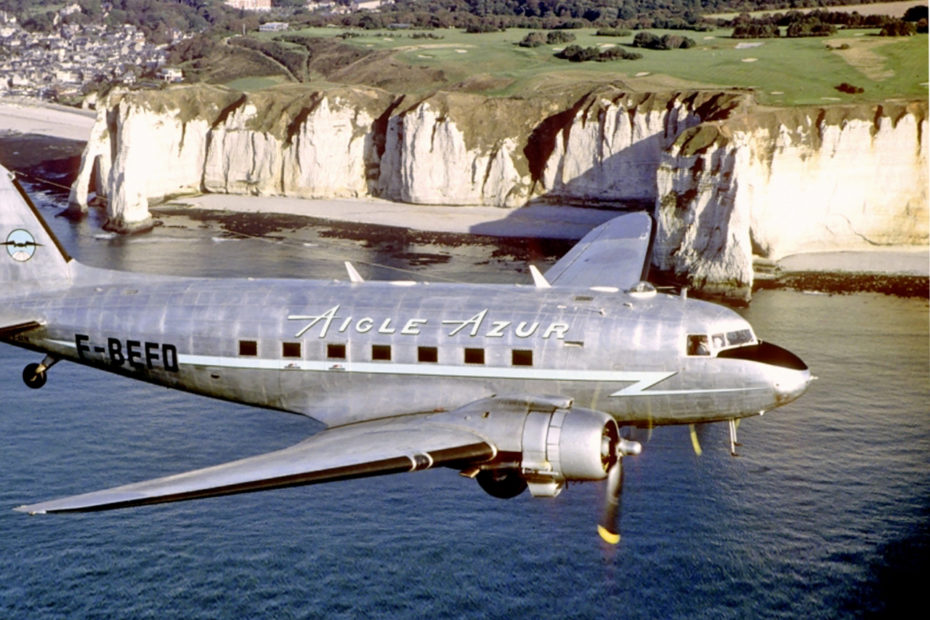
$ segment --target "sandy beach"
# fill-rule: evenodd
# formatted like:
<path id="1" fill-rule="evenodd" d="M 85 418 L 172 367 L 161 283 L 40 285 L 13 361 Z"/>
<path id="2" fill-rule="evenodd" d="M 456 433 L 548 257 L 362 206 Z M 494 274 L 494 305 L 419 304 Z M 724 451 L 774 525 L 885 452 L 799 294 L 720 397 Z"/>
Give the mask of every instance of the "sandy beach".
<path id="1" fill-rule="evenodd" d="M 317 200 L 283 197 L 260 197 L 214 194 L 179 198 L 165 203 L 165 207 L 174 208 L 181 207 L 244 213 L 271 213 L 306 216 L 315 218 L 381 226 L 400 227 L 422 231 L 462 234 L 477 234 L 505 237 L 541 237 L 561 239 L 579 239 L 593 228 L 617 215 L 617 211 L 549 205 L 532 205 L 513 210 L 486 206 L 445 206 L 415 205 L 378 199 L 333 199 Z"/>
<path id="2" fill-rule="evenodd" d="M 532 205 L 512 210 L 481 206 L 463 206 L 455 207 L 406 204 L 377 199 L 332 199 L 318 200 L 283 197 L 262 197 L 214 194 L 175 198 L 161 206 L 169 208 L 187 208 L 244 213 L 299 215 L 321 219 L 435 232 L 513 237 L 541 237 L 563 239 L 577 239 L 599 224 L 616 215 L 616 211 L 549 205 Z M 775 267 L 779 273 L 805 273 L 809 272 L 875 274 L 930 277 L 930 246 L 896 246 L 891 247 L 858 248 L 851 251 L 815 252 L 784 257 L 776 262 Z M 95 117 L 94 112 L 28 100 L 0 99 L 0 133 L 44 136 L 63 140 L 84 141 L 88 139 Z"/>
<path id="3" fill-rule="evenodd" d="M 392 226 L 424 231 L 465 234 L 480 234 L 503 237 L 540 237 L 560 239 L 579 239 L 593 228 L 617 215 L 617 211 L 552 205 L 531 205 L 512 210 L 479 206 L 442 206 L 414 205 L 375 199 L 313 200 L 283 197 L 264 197 L 207 194 L 181 198 L 165 203 L 166 207 L 181 207 L 247 213 L 277 213 L 382 226 Z M 930 277 L 930 246 L 863 247 L 856 250 L 802 253 L 781 258 L 775 263 L 779 272 L 877 273 Z"/>
<path id="4" fill-rule="evenodd" d="M 96 116 L 95 112 L 26 99 L 0 98 L 0 132 L 11 132 L 44 136 L 86 142 L 90 135 Z"/>
<path id="5" fill-rule="evenodd" d="M 927 246 L 915 247 L 894 246 L 896 247 L 878 247 L 867 250 L 831 252 L 814 252 L 789 256 L 777 261 L 779 269 L 784 272 L 819 271 L 840 273 L 845 272 L 893 274 L 921 276 L 930 276 L 930 250 Z"/>

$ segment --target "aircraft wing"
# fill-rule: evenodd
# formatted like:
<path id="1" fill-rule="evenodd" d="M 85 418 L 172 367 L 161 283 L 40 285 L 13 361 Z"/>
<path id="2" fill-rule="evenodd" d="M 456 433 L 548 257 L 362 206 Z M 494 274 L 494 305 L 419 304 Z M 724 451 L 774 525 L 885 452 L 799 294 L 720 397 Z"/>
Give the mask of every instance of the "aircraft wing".
<path id="1" fill-rule="evenodd" d="M 648 265 L 647 261 L 652 229 L 652 218 L 647 212 L 632 212 L 612 219 L 593 229 L 544 274 L 550 285 L 590 286 L 611 286 L 627 291 L 643 279 Z"/>
<path id="2" fill-rule="evenodd" d="M 34 320 L 30 320 L 23 317 L 9 316 L 0 310 L 0 338 L 12 336 L 16 334 L 38 328 L 42 326 L 41 322 Z"/>
<path id="3" fill-rule="evenodd" d="M 33 514 L 102 510 L 248 492 L 426 469 L 438 466 L 462 467 L 487 461 L 495 456 L 496 449 L 476 434 L 464 429 L 431 423 L 420 414 L 391 420 L 379 420 L 325 430 L 292 447 L 203 469 L 89 493 L 17 507 L 17 511 Z"/>

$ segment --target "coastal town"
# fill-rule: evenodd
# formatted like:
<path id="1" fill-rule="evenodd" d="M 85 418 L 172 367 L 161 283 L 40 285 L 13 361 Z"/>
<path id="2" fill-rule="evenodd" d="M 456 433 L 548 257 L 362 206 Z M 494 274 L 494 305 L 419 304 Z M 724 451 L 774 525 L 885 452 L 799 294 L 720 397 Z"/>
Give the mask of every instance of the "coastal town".
<path id="1" fill-rule="evenodd" d="M 170 30 L 157 44 L 147 39 L 144 32 L 130 24 L 108 25 L 104 23 L 68 19 L 82 11 L 78 3 L 72 3 L 57 10 L 50 32 L 35 31 L 24 27 L 12 13 L 0 10 L 0 97 L 24 97 L 75 105 L 93 106 L 100 83 L 128 86 L 153 86 L 159 83 L 183 81 L 182 69 L 166 65 L 169 48 L 195 33 Z M 336 13 L 360 10 L 377 10 L 382 0 L 338 4 L 329 1 L 307 2 L 306 9 Z M 243 13 L 262 15 L 263 22 L 272 9 L 272 0 L 227 0 L 226 5 Z M 287 22 L 269 21 L 259 26 L 259 30 L 279 31 L 288 28 Z"/>
<path id="2" fill-rule="evenodd" d="M 67 102 L 76 102 L 82 100 L 89 86 L 103 81 L 120 84 L 133 85 L 144 79 L 180 80 L 180 71 L 159 70 L 165 65 L 167 44 L 157 45 L 147 42 L 143 33 L 130 24 L 113 28 L 100 24 L 58 24 L 55 33 L 30 32 L 23 28 L 12 15 L 0 12 L 0 96 L 17 96 Z M 180 40 L 184 35 L 176 31 L 174 40 Z M 68 6 L 61 12 L 67 15 Z"/>

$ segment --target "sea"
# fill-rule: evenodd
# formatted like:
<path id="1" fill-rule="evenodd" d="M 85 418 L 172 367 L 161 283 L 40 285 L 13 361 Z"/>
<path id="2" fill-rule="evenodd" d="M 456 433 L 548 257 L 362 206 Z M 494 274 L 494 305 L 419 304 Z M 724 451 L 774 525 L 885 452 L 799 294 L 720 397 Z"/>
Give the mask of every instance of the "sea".
<path id="1" fill-rule="evenodd" d="M 98 513 L 30 516 L 11 511 L 21 504 L 180 472 L 289 446 L 321 429 L 313 420 L 184 394 L 63 362 L 51 369 L 47 386 L 35 392 L 19 379 L 23 365 L 40 360 L 37 354 L 0 344 L 0 617 L 7 618 L 815 618 L 921 617 L 930 570 L 930 343 L 927 300 L 866 293 L 833 295 L 787 290 L 764 290 L 741 311 L 761 336 L 802 356 L 819 378 L 801 400 L 739 425 L 739 456 L 730 456 L 725 423 L 698 427 L 701 456 L 693 449 L 687 426 L 635 432 L 644 452 L 626 460 L 620 545 L 603 546 L 595 531 L 604 489 L 597 483 L 573 484 L 556 499 L 494 499 L 449 469 Z M 96 214 L 78 223 L 58 216 L 65 197 L 32 189 L 43 213 L 74 257 L 93 265 L 150 272 L 221 276 L 345 277 L 343 261 L 350 260 L 365 277 L 475 282 L 530 282 L 526 261 L 545 267 L 567 248 L 557 243 L 436 235 L 290 218 L 165 211 L 153 232 L 124 238 L 106 235 Z"/>

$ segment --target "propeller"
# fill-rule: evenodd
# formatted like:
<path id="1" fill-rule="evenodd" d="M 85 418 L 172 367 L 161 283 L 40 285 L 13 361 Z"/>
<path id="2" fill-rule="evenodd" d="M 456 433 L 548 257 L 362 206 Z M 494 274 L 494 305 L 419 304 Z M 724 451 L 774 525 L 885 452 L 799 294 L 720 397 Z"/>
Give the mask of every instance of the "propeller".
<path id="1" fill-rule="evenodd" d="M 702 449 L 698 438 L 695 424 L 690 424 L 689 427 L 690 436 L 693 450 L 697 456 L 702 456 Z"/>
<path id="2" fill-rule="evenodd" d="M 619 438 L 616 445 L 616 459 L 608 470 L 606 482 L 604 509 L 597 528 L 599 536 L 608 544 L 615 545 L 620 542 L 619 523 L 621 508 L 621 495 L 623 479 L 622 461 L 624 456 L 641 454 L 642 446 L 637 442 Z"/>

